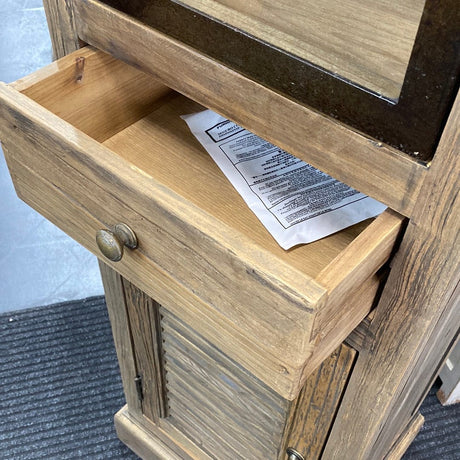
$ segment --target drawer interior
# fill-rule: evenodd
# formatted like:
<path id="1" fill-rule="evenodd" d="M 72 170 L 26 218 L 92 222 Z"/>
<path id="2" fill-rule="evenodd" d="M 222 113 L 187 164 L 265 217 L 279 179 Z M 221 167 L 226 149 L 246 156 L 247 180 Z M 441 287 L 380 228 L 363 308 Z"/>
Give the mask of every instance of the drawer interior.
<path id="1" fill-rule="evenodd" d="M 371 221 L 365 222 L 314 243 L 299 246 L 288 251 L 281 249 L 247 206 L 211 158 L 190 132 L 180 116 L 203 110 L 203 108 L 189 99 L 177 93 L 172 93 L 164 99 L 162 104 L 148 115 L 105 141 L 106 146 L 170 189 L 244 235 L 254 240 L 258 245 L 312 277 L 318 273 L 360 233 Z"/>
<path id="2" fill-rule="evenodd" d="M 259 246 L 309 276 L 313 278 L 339 254 L 371 223 L 371 219 L 312 243 L 295 247 L 288 251 L 281 249 L 250 210 L 219 169 L 190 132 L 180 116 L 202 110 L 202 106 L 164 86 L 155 79 L 99 51 L 87 48 L 80 51 L 77 58 L 71 55 L 29 77 L 15 83 L 16 89 L 98 141 L 129 162 L 140 171 L 247 237 L 252 239 Z"/>

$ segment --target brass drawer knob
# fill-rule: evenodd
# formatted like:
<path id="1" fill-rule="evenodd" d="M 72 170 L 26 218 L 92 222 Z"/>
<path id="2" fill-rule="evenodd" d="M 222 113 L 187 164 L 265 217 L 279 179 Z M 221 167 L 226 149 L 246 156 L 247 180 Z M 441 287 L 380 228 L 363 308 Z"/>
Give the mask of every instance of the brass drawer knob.
<path id="1" fill-rule="evenodd" d="M 115 225 L 112 231 L 105 229 L 98 230 L 96 234 L 96 241 L 99 248 L 103 255 L 108 259 L 115 262 L 120 261 L 123 255 L 124 246 L 132 249 L 136 248 L 138 244 L 136 235 L 129 226 L 123 223 L 120 223 Z"/>

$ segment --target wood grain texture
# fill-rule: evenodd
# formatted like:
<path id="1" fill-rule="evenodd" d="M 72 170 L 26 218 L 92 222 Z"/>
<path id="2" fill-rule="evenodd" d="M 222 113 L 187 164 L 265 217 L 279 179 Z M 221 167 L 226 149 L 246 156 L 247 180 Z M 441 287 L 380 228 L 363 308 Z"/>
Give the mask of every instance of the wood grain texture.
<path id="1" fill-rule="evenodd" d="M 424 417 L 418 412 L 410 421 L 408 425 L 404 431 L 396 441 L 393 445 L 390 450 L 385 457 L 384 460 L 400 460 L 421 429 L 424 423 Z"/>
<path id="2" fill-rule="evenodd" d="M 158 423 L 160 419 L 167 417 L 167 391 L 164 373 L 162 338 L 160 321 L 159 304 L 126 280 L 123 280 L 123 288 L 129 322 L 137 373 L 135 376 L 141 378 L 142 386 L 142 413 L 153 422 Z"/>
<path id="3" fill-rule="evenodd" d="M 170 410 L 170 421 L 213 457 L 219 451 L 219 458 L 228 459 L 242 458 L 248 451 L 256 459 L 276 458 L 284 426 L 284 418 L 290 403 L 259 381 L 165 309 L 161 309 L 162 321 Z"/>
<path id="4" fill-rule="evenodd" d="M 302 373 L 301 383 L 320 365 L 322 361 L 332 353 L 339 344 L 349 337 L 348 331 L 359 328 L 364 319 L 364 321 L 374 305 L 380 286 L 381 280 L 378 275 L 374 275 L 361 284 L 355 291 L 348 294 L 347 297 L 343 298 L 341 303 L 330 318 L 328 323 L 324 325 L 324 330 L 319 333 L 316 337 L 315 348 L 308 360 L 306 360 Z"/>
<path id="5" fill-rule="evenodd" d="M 187 322 L 205 334 L 214 343 L 279 391 L 280 393 L 295 397 L 300 378 L 293 372 L 289 372 L 280 362 L 258 348 L 252 340 L 229 328 L 224 318 L 220 318 L 218 314 L 192 294 L 186 290 L 166 273 L 146 264 L 145 257 L 138 254 L 125 257 L 125 263 L 115 267 L 126 279 L 136 274 L 135 282 L 148 294 L 166 304 L 177 314 L 185 317 Z M 96 254 L 98 253 L 93 234 L 102 224 L 97 219 L 59 190 L 44 180 L 24 165 L 16 161 L 15 156 L 8 156 L 8 163 L 18 196 L 72 237 Z"/>
<path id="6" fill-rule="evenodd" d="M 252 459 L 284 459 L 286 447 L 292 447 L 309 459 L 319 458 L 322 447 L 328 434 L 356 355 L 354 350 L 344 345 L 340 346 L 307 380 L 298 398 L 292 402 L 285 400 L 217 349 L 167 310 L 161 308 L 170 408 L 170 423 L 179 429 L 212 456 L 223 459 L 247 458 L 249 451 Z"/>
<path id="7" fill-rule="evenodd" d="M 122 277 L 102 262 L 99 262 L 99 264 L 110 322 L 122 380 L 125 398 L 131 412 L 138 415 L 142 413 L 141 403 L 138 398 L 134 380 L 134 378 L 137 374 L 136 364 L 134 358 L 134 351 L 132 343 L 132 335 L 128 317 L 127 309 Z M 44 190 L 37 186 L 37 191 L 43 192 Z M 35 183 L 32 179 L 31 183 L 32 187 Z"/>
<path id="8" fill-rule="evenodd" d="M 97 141 L 102 142 L 151 112 L 171 90 L 150 76 L 102 52 L 89 47 L 85 47 L 15 82 L 11 86 Z"/>
<path id="9" fill-rule="evenodd" d="M 367 350 L 360 353 L 354 373 L 340 409 L 338 418 L 325 451 L 326 458 L 378 458 L 386 453 L 407 422 L 415 412 L 439 369 L 440 364 L 459 333 L 460 314 L 459 303 L 459 290 L 460 267 L 456 256 L 459 245 L 459 215 L 460 203 L 458 197 L 460 181 L 458 153 L 460 146 L 459 134 L 460 100 L 457 99 L 424 185 L 424 193 L 420 195 L 417 207 L 410 222 L 400 249 L 393 263 L 393 267 L 371 326 L 372 337 L 367 344 Z"/>
<path id="10" fill-rule="evenodd" d="M 137 419 L 132 417 L 131 410 L 124 406 L 115 416 L 115 425 L 118 437 L 123 442 L 140 457 L 146 460 L 191 460 L 198 457 L 190 457 L 185 450 L 181 450 L 177 444 L 177 440 L 173 443 L 170 439 L 162 439 L 156 429 L 154 434 L 145 428 Z"/>
<path id="11" fill-rule="evenodd" d="M 316 283 L 305 276 L 301 278 L 291 275 L 299 272 L 284 262 L 262 265 L 261 261 L 271 255 L 263 253 L 251 242 L 197 208 L 174 194 L 99 144 L 84 136 L 57 117 L 39 110 L 33 124 L 22 125 L 22 134 L 14 128 L 23 120 L 20 116 L 8 122 L 12 130 L 8 133 L 9 144 L 26 132 L 35 149 L 26 149 L 40 155 L 41 161 L 35 160 L 34 168 L 87 208 L 94 206 L 99 220 L 109 226 L 118 221 L 127 220 L 139 236 L 139 248 L 133 255 L 146 251 L 147 255 L 180 280 L 188 283 L 188 289 L 199 294 L 208 303 L 252 335 L 254 325 L 258 324 L 257 335 L 269 330 L 272 337 L 273 328 L 289 330 L 307 327 L 311 320 L 311 307 L 323 296 L 323 291 Z M 32 103 L 25 98 L 15 104 L 20 112 L 32 110 Z M 275 352 L 280 344 L 261 338 L 261 343 L 271 347 Z M 286 347 L 286 355 L 298 354 L 298 350 L 293 343 Z M 221 285 L 235 293 L 236 297 L 222 295 Z M 129 203 L 131 210 L 111 196 L 123 196 L 123 201 Z M 45 164 L 46 160 L 56 165 L 62 161 L 60 171 Z M 303 280 L 302 292 L 294 289 Z M 2 104 L 2 111 L 6 115 L 8 105 Z M 141 276 L 138 272 L 132 272 L 131 278 Z M 101 199 L 101 193 L 109 197 L 108 201 Z M 242 307 L 248 304 L 253 305 L 251 310 Z M 288 342 L 284 339 L 277 333 L 281 342 Z M 145 210 L 149 210 L 149 215 L 144 218 Z M 151 238 L 152 231 L 156 233 L 156 238 Z M 182 276 L 178 270 L 186 270 Z M 62 147 L 70 142 L 73 146 Z M 300 347 L 305 350 L 305 343 Z"/>
<path id="12" fill-rule="evenodd" d="M 458 33 L 460 16 L 450 13 L 456 9 L 456 0 L 443 0 L 441 8 L 437 0 L 426 1 L 400 97 L 397 101 L 390 101 L 351 83 L 307 61 L 296 59 L 290 54 L 205 15 L 178 3 L 167 0 L 125 2 L 121 0 L 97 0 L 138 20 L 143 24 L 179 41 L 222 64 L 280 93 L 285 97 L 320 112 L 353 128 L 409 154 L 416 160 L 423 162 L 431 161 L 456 91 L 456 78 L 451 77 L 460 73 L 460 63 L 455 43 Z"/>
<path id="13" fill-rule="evenodd" d="M 403 220 L 400 215 L 391 210 L 387 210 L 369 225 L 368 231 L 362 233 L 349 244 L 347 248 L 343 251 L 320 272 L 315 278 L 321 286 L 326 287 L 328 294 L 328 301 L 315 317 L 314 336 L 321 333 L 324 337 L 329 331 L 328 325 L 334 324 L 331 317 L 339 312 L 337 305 L 343 302 L 352 291 L 369 277 L 369 273 L 375 273 L 389 259 L 402 228 Z"/>
<path id="14" fill-rule="evenodd" d="M 127 317 L 122 277 L 104 263 L 101 267 L 104 285 L 107 290 L 109 314 L 111 318 L 117 353 L 119 360 L 126 400 L 129 404 L 129 420 L 141 429 L 141 434 L 136 430 L 129 432 L 132 439 L 127 440 L 127 444 L 133 448 L 139 443 L 141 449 L 145 442 L 149 445 L 148 437 L 154 436 L 171 448 L 176 454 L 178 459 L 184 460 L 193 459 L 206 460 L 210 458 L 194 445 L 165 419 L 160 420 L 160 427 L 156 426 L 143 416 L 141 406 L 137 398 L 137 393 L 132 376 L 137 372 L 134 361 L 134 352 L 132 348 L 132 340 Z M 49 209 L 61 209 L 61 219 L 55 221 L 58 226 L 65 231 L 69 231 L 66 222 L 76 218 L 82 235 L 87 235 L 89 240 L 93 240 L 88 229 L 88 219 L 83 216 L 81 208 L 77 207 L 63 195 L 25 166 L 16 163 L 15 158 L 9 157 L 9 164 L 13 166 L 11 170 L 17 192 L 20 197 L 27 200 L 36 209 L 46 217 L 50 217 Z M 73 236 L 72 229 L 69 233 Z M 123 440 L 124 435 L 120 434 Z M 147 454 L 146 459 L 150 458 Z"/>
<path id="15" fill-rule="evenodd" d="M 282 250 L 254 215 L 214 162 L 190 132 L 180 115 L 200 111 L 203 107 L 182 96 L 173 93 L 163 104 L 145 118 L 125 129 L 106 141 L 104 145 L 166 187 L 226 225 L 235 229 L 263 249 L 308 276 L 313 278 L 328 265 L 334 266 L 334 261 L 370 223 L 370 220 L 348 228 L 331 236 L 306 245 L 301 245 L 288 251 Z M 209 189 L 219 192 L 210 194 Z"/>
<path id="16" fill-rule="evenodd" d="M 51 194 L 45 187 L 45 189 L 41 186 L 42 180 L 35 181 L 33 177 L 39 178 L 29 171 L 30 176 L 27 175 L 25 171 L 21 171 L 15 166 L 12 170 L 20 172 L 19 176 L 15 181 L 21 196 L 31 196 L 32 204 L 39 210 L 44 212 L 45 216 L 49 208 L 57 208 L 66 210 L 62 212 L 62 219 L 64 223 L 67 222 L 70 216 L 77 217 L 80 223 L 84 225 L 85 219 L 80 219 L 82 213 L 77 209 L 77 213 L 75 210 L 67 201 L 61 202 L 59 200 L 59 193 L 55 191 Z M 191 424 L 191 429 L 193 429 L 195 425 L 195 420 L 190 418 L 190 417 L 185 411 L 185 421 L 182 423 Z M 130 434 L 130 438 L 127 443 L 133 448 L 133 439 L 135 439 L 135 443 L 140 442 L 135 432 Z M 221 365 L 224 368 L 231 369 L 231 360 L 225 360 Z M 264 400 L 264 404 L 274 404 L 265 395 Z M 173 433 L 173 439 L 178 439 L 178 435 Z M 187 357 L 189 354 L 189 347 L 187 347 L 186 351 Z M 161 420 L 160 424 L 164 430 L 163 420 Z M 84 235 L 90 234 L 90 232 L 84 231 Z M 264 387 L 260 382 L 257 387 Z M 10 164 L 14 164 L 14 159 L 10 162 Z M 267 394 L 274 394 L 270 390 Z M 189 379 L 188 375 L 182 378 Z M 267 412 L 267 407 L 262 410 Z M 156 432 L 153 435 L 158 436 Z M 62 205 L 66 203 L 66 207 Z M 154 431 L 150 430 L 150 434 Z M 220 436 L 216 439 L 220 440 Z M 196 458 L 203 458 L 199 456 Z M 126 439 L 123 436 L 122 439 Z M 148 455 L 146 458 L 150 458 Z M 180 455 L 179 458 L 183 458 Z"/>
<path id="17" fill-rule="evenodd" d="M 265 358 L 244 357 L 242 362 L 273 387 L 294 398 L 309 370 L 327 356 L 367 313 L 371 303 L 368 298 L 362 303 L 340 305 L 334 292 L 340 288 L 341 295 L 355 291 L 375 272 L 388 256 L 391 240 L 396 240 L 399 216 L 387 211 L 377 219 L 366 237 L 366 221 L 310 245 L 304 245 L 289 251 L 282 251 L 248 209 L 211 160 L 198 145 L 180 119 L 179 115 L 197 106 L 182 96 L 167 94 L 154 81 L 149 103 L 155 111 L 108 139 L 103 146 L 32 100 L 6 86 L 2 86 L 2 124 L 7 144 L 16 144 L 15 155 L 54 187 L 82 207 L 81 214 L 90 227 L 110 227 L 117 222 L 128 222 L 136 232 L 140 243 L 136 251 L 127 251 L 123 262 L 118 265 L 120 272 L 160 302 L 174 299 L 175 313 L 194 324 L 207 336 L 215 338 L 228 354 L 239 359 L 256 344 L 257 354 Z M 66 106 L 67 85 L 71 85 L 70 94 L 81 91 L 81 100 L 86 101 L 96 94 L 100 105 L 121 105 L 126 99 L 126 91 L 105 91 L 103 83 L 98 91 L 92 84 L 75 87 L 74 82 L 60 76 L 76 66 L 70 57 L 51 68 L 16 84 L 24 92 L 30 91 L 40 101 L 54 100 L 57 106 Z M 85 67 L 90 73 L 92 64 L 102 69 L 101 75 L 116 75 L 121 87 L 133 91 L 138 77 L 126 79 L 122 70 L 124 66 L 103 55 L 101 59 L 87 59 Z M 95 126 L 99 117 L 105 133 L 120 128 L 119 119 L 114 119 L 114 129 L 103 115 L 89 103 L 83 105 L 93 116 Z M 72 220 L 63 224 L 71 234 L 97 254 L 98 250 L 89 235 L 80 235 L 78 227 Z M 339 284 L 324 288 L 315 278 L 321 271 L 327 282 L 328 269 Z M 321 326 L 325 330 L 319 341 L 312 333 L 314 318 L 322 313 Z M 141 114 L 135 110 L 126 112 L 123 125 Z M 162 275 L 162 283 L 153 283 L 151 271 Z M 359 252 L 348 248 L 358 235 Z M 59 209 L 54 209 L 54 220 L 62 222 Z M 61 85 L 63 96 L 62 100 L 54 94 Z M 189 309 L 191 303 L 200 311 L 198 316 Z M 328 295 L 335 300 L 332 307 L 327 307 Z M 304 362 L 314 355 L 315 360 L 307 367 Z M 56 84 L 51 83 L 52 75 L 57 75 Z M 210 194 L 209 189 L 218 190 L 219 194 Z M 67 109 L 69 118 L 76 115 Z M 54 95 L 47 98 L 51 87 Z"/>
<path id="18" fill-rule="evenodd" d="M 373 339 L 372 334 L 370 330 L 370 326 L 376 310 L 372 310 L 366 317 L 351 333 L 344 342 L 359 352 L 365 347 L 367 342 Z"/>
<path id="19" fill-rule="evenodd" d="M 413 208 L 426 168 L 395 150 L 374 142 L 328 118 L 291 101 L 158 32 L 94 0 L 74 3 L 79 35 L 90 43 L 125 61 L 156 75 L 168 86 L 175 89 L 241 125 L 285 150 L 366 194 L 376 197 L 393 209 L 404 215 L 409 215 Z"/>
<path id="20" fill-rule="evenodd" d="M 53 58 L 58 59 L 80 48 L 81 43 L 78 38 L 76 32 L 71 0 L 43 0 L 43 3 L 45 11 L 53 49 Z"/>
<path id="21" fill-rule="evenodd" d="M 425 2 L 421 0 L 399 3 L 389 0 L 372 0 L 364 3 L 358 0 L 329 0 L 319 3 L 312 0 L 297 1 L 293 0 L 285 0 L 275 3 L 265 0 L 250 2 L 239 0 L 181 0 L 181 3 L 237 28 L 274 46 L 315 64 L 373 91 L 394 99 L 398 98 Z"/>
<path id="22" fill-rule="evenodd" d="M 307 459 L 321 459 L 321 453 L 331 427 L 356 356 L 356 351 L 345 345 L 341 345 L 330 357 L 326 359 L 314 373 L 310 375 L 297 399 L 291 406 L 292 415 L 288 418 L 289 422 L 285 434 L 286 439 L 284 447 L 281 451 L 280 460 L 285 458 L 285 452 L 288 447 L 293 448 Z"/>
<path id="23" fill-rule="evenodd" d="M 208 105 L 208 97 L 215 108 L 276 143 L 280 138 L 285 148 L 293 153 L 298 152 L 314 164 L 358 189 L 380 199 L 404 215 L 410 216 L 419 205 L 418 220 L 410 226 L 400 257 L 395 260 L 396 273 L 390 281 L 372 329 L 360 343 L 363 351 L 358 370 L 345 398 L 344 411 L 338 417 L 346 417 L 332 432 L 327 452 L 339 452 L 335 458 L 343 459 L 351 450 L 351 458 L 362 458 L 353 454 L 360 448 L 369 459 L 375 445 L 375 456 L 387 451 L 394 439 L 395 432 L 400 433 L 403 419 L 409 420 L 414 407 L 421 399 L 423 387 L 436 371 L 440 354 L 444 353 L 459 321 L 454 312 L 458 301 L 458 290 L 451 292 L 452 280 L 445 274 L 451 267 L 452 244 L 455 240 L 452 235 L 452 221 L 447 217 L 449 204 L 445 198 L 453 191 L 448 184 L 456 182 L 448 173 L 459 166 L 448 146 L 455 132 L 451 121 L 449 138 L 445 136 L 432 167 L 438 171 L 434 177 L 429 170 L 407 161 L 394 151 L 374 145 L 359 135 L 314 114 L 306 116 L 291 103 L 292 110 L 285 109 L 267 113 L 266 107 L 252 110 L 252 94 L 238 78 L 229 91 L 219 78 L 220 67 L 214 63 L 209 67 L 192 52 L 160 38 L 158 42 L 165 48 L 152 46 L 150 32 L 139 31 L 134 34 L 141 38 L 125 47 L 117 44 L 112 51 L 128 60 L 140 62 L 147 56 L 155 55 L 148 67 L 153 73 L 165 59 L 166 74 L 163 78 L 188 94 L 194 94 L 201 103 Z M 8 156 L 16 185 L 22 196 L 89 247 L 94 245 L 91 234 L 101 224 L 98 220 L 59 190 L 16 161 L 16 154 Z M 293 129 L 277 123 L 271 133 L 274 117 L 280 115 L 299 120 L 299 127 Z M 174 298 L 165 273 L 160 271 L 154 276 L 159 278 L 159 291 L 165 289 L 164 297 Z M 126 276 L 136 269 L 141 275 L 145 268 L 141 258 L 131 260 L 129 269 L 121 269 Z M 191 56 L 196 71 L 177 72 L 177 63 Z M 191 295 L 190 317 L 196 312 L 195 321 L 199 322 L 204 309 L 194 307 L 195 297 Z M 420 198 L 416 206 L 416 199 L 425 177 L 431 177 L 427 182 L 426 199 Z M 220 331 L 217 322 L 215 330 L 208 324 L 208 335 L 218 342 Z M 256 89 L 254 99 L 266 100 L 272 93 Z M 186 293 L 176 284 L 176 299 L 180 302 Z M 445 250 L 431 261 L 439 246 L 450 247 L 450 253 Z M 312 137 L 312 152 L 303 151 L 308 138 Z M 431 267 L 441 267 L 443 257 L 447 269 L 430 271 Z M 409 287 L 416 277 L 415 288 L 421 288 L 420 295 Z M 241 339 L 241 350 L 250 351 L 250 346 Z M 230 109 L 222 109 L 225 99 L 232 101 Z M 130 45 L 139 49 L 140 53 L 131 55 Z M 114 23 L 116 34 L 126 29 Z M 144 283 L 143 288 L 152 290 L 151 283 Z M 352 446 L 353 435 L 360 443 Z M 168 62 L 170 48 L 174 58 Z M 273 364 L 268 360 L 262 362 L 263 366 Z M 91 24 L 96 30 L 100 25 L 96 22 Z M 77 215 L 82 221 L 71 222 Z M 312 121 L 311 127 L 305 124 L 307 119 Z M 109 41 L 104 39 L 103 43 L 109 48 Z M 150 432 L 144 443 L 149 444 Z M 433 230 L 427 229 L 433 221 Z M 396 349 L 402 356 L 395 356 Z"/>

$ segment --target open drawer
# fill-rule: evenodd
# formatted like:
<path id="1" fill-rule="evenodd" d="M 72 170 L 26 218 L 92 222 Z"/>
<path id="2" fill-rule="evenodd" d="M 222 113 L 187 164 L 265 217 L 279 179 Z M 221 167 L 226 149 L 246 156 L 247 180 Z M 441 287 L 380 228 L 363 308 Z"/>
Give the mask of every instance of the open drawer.
<path id="1" fill-rule="evenodd" d="M 354 226 L 314 243 L 285 251 L 278 246 L 190 133 L 179 115 L 200 111 L 203 107 L 168 88 L 153 77 L 88 46 L 13 84 L 0 86 L 0 137 L 18 195 L 33 207 L 98 256 L 102 257 L 95 238 L 101 228 L 112 229 L 118 222 L 129 225 L 139 240 L 135 250 L 126 249 L 120 262 L 106 262 L 228 355 L 286 398 L 293 400 L 307 377 L 344 339 L 370 310 L 378 285 L 377 271 L 389 258 L 402 224 L 402 217 L 390 210 L 375 219 Z"/>

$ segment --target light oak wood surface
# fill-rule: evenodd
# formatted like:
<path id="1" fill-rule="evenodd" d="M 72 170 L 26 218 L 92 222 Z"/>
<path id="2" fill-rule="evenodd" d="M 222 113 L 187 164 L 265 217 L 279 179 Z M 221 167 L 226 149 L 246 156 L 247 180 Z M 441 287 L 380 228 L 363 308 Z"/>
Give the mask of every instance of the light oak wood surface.
<path id="1" fill-rule="evenodd" d="M 292 154 L 366 194 L 376 197 L 391 208 L 404 215 L 410 215 L 426 171 L 425 167 L 398 151 L 350 130 L 336 121 L 300 105 L 232 70 L 186 46 L 95 0 L 74 3 L 78 33 L 81 38 L 116 57 L 156 76 L 168 86 L 241 125 Z"/>
<path id="2" fill-rule="evenodd" d="M 148 114 L 155 108 L 162 96 L 168 94 L 171 90 L 153 78 L 113 58 L 90 47 L 85 47 L 15 82 L 11 86 L 81 131 L 100 142 L 104 141 Z"/>
<path id="3" fill-rule="evenodd" d="M 369 0 L 365 2 L 358 0 L 324 0 L 320 2 L 312 0 L 284 0 L 276 2 L 265 0 L 246 1 L 242 0 L 179 0 L 184 4 L 245 32 L 274 46 L 315 64 L 371 90 L 393 99 L 398 98 L 403 81 L 424 5 L 424 0 L 414 0 L 403 2 L 392 0 Z"/>

